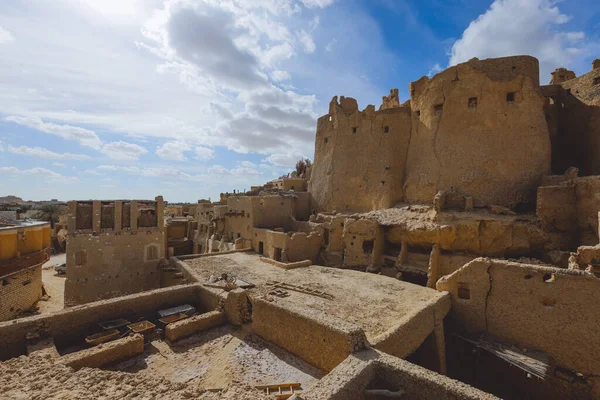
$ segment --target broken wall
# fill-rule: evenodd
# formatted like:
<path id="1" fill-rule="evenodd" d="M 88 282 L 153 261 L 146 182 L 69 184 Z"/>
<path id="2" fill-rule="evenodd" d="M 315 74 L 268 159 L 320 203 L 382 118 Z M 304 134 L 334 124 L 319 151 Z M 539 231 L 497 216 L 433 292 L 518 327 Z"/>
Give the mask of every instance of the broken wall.
<path id="1" fill-rule="evenodd" d="M 409 146 L 411 121 L 410 110 L 407 106 L 403 106 L 376 111 L 374 106 L 369 106 L 363 111 L 359 111 L 355 100 L 342 97 L 339 104 L 336 96 L 331 100 L 329 114 L 318 119 L 316 136 L 314 161 L 309 188 L 312 198 L 312 208 L 317 211 L 367 211 L 389 207 L 403 199 L 402 187 L 405 168 L 406 154 Z"/>
<path id="2" fill-rule="evenodd" d="M 592 275 L 583 272 L 497 260 L 478 258 L 452 274 L 437 281 L 437 289 L 450 292 L 452 299 L 452 314 L 456 321 L 459 329 L 472 334 L 485 333 L 498 340 L 514 344 L 522 348 L 539 350 L 548 353 L 553 359 L 556 365 L 588 376 L 600 374 L 600 365 L 597 361 L 596 351 L 600 345 L 600 327 L 595 308 L 581 306 L 585 304 L 596 304 L 596 300 L 600 300 L 600 280 Z"/>

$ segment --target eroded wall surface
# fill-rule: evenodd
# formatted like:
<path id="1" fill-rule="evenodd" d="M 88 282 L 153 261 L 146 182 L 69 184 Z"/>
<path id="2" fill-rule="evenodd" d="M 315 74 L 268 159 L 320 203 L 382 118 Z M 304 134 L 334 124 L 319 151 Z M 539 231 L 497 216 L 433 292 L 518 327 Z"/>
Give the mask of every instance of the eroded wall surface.
<path id="1" fill-rule="evenodd" d="M 532 57 L 521 56 L 498 59 L 479 60 L 475 59 L 448 69 L 430 79 L 425 77 L 411 84 L 411 106 L 413 122 L 406 169 L 405 192 L 407 202 L 431 202 L 438 191 L 454 191 L 463 196 L 472 196 L 475 207 L 491 204 L 506 205 L 535 202 L 535 190 L 542 177 L 550 172 L 550 143 L 547 126 L 543 110 L 544 99 L 539 90 L 538 61 Z"/>
<path id="2" fill-rule="evenodd" d="M 318 211 L 367 211 L 380 208 L 387 208 L 403 199 L 402 186 L 406 157 L 410 136 L 410 110 L 406 105 L 378 111 L 371 105 L 361 112 L 355 102 L 349 102 L 343 96 L 339 104 L 335 96 L 330 105 L 329 114 L 318 119 L 315 147 L 315 156 L 309 188 L 313 200 L 312 208 Z"/>
<path id="3" fill-rule="evenodd" d="M 485 332 L 494 338 L 528 349 L 536 349 L 548 353 L 553 359 L 556 365 L 588 376 L 600 374 L 597 351 L 600 345 L 600 320 L 596 316 L 596 310 L 584 304 L 594 304 L 600 295 L 600 280 L 591 274 L 577 271 L 497 260 L 478 258 L 452 274 L 439 280 L 436 289 L 450 292 L 452 299 L 452 313 L 462 330 L 471 333 Z"/>
<path id="4" fill-rule="evenodd" d="M 431 203 L 439 191 L 453 192 L 455 196 L 471 197 L 475 206 L 496 205 L 511 206 L 521 203 L 534 204 L 535 190 L 542 176 L 550 173 L 551 146 L 544 109 L 544 97 L 540 91 L 538 61 L 533 57 L 519 56 L 498 59 L 474 60 L 450 68 L 431 78 L 424 77 L 410 85 L 411 100 L 403 105 L 388 99 L 379 112 L 371 105 L 361 112 L 354 99 L 341 97 L 339 104 L 336 97 L 331 101 L 329 113 L 318 120 L 314 162 L 309 189 L 312 195 L 314 209 L 318 211 L 367 211 L 389 207 L 403 201 L 414 203 Z"/>
<path id="5" fill-rule="evenodd" d="M 160 259 L 165 256 L 165 240 L 163 215 L 164 207 L 162 196 L 158 196 L 154 201 L 116 201 L 70 202 L 69 231 L 67 242 L 67 278 L 65 284 L 65 306 L 72 306 L 158 288 L 161 280 Z"/>

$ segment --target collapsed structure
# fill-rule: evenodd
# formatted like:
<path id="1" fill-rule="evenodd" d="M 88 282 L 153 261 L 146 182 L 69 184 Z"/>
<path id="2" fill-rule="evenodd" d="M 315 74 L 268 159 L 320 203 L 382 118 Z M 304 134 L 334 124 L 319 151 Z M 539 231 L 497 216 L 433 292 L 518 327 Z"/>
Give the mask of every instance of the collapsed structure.
<path id="1" fill-rule="evenodd" d="M 595 60 L 592 71 L 580 77 L 565 69 L 556 69 L 550 85 L 540 86 L 538 61 L 529 56 L 469 61 L 409 84 L 410 99 L 402 104 L 395 88 L 377 110 L 371 105 L 360 111 L 356 99 L 334 96 L 328 114 L 318 119 L 314 163 L 309 179 L 283 178 L 243 193 L 224 193 L 216 204 L 202 199 L 194 208 L 172 207 L 162 238 L 148 232 L 149 243 L 123 240 L 117 217 L 104 225 L 104 215 L 122 215 L 122 205 L 72 203 L 68 246 L 69 260 L 79 252 L 103 250 L 95 260 L 118 264 L 120 243 L 129 243 L 131 255 L 161 241 L 151 267 L 144 266 L 145 256 L 111 270 L 106 265 L 90 267 L 72 260 L 67 273 L 74 291 L 82 288 L 83 273 L 95 275 L 98 288 L 77 303 L 147 291 L 71 308 L 55 315 L 22 319 L 12 324 L 0 324 L 0 334 L 7 338 L 0 351 L 4 359 L 28 353 L 32 359 L 42 344 L 52 354 L 40 366 L 64 366 L 80 388 L 92 385 L 96 378 L 74 370 L 90 365 L 106 382 L 123 382 L 143 392 L 159 389 L 173 398 L 273 398 L 268 390 L 285 390 L 285 398 L 326 399 L 401 397 L 421 399 L 556 398 L 600 398 L 600 360 L 594 350 L 600 345 L 599 325 L 588 305 L 600 294 L 599 193 L 600 60 Z M 82 351 L 83 337 L 98 339 L 98 323 L 142 320 L 145 337 L 131 336 Z M 142 285 L 156 269 L 179 275 L 184 281 L 160 278 L 156 287 Z M 163 233 L 162 198 L 158 198 L 152 227 Z M 115 276 L 136 270 L 141 275 L 114 288 Z M 4 391 L 11 395 L 26 395 L 29 382 L 20 379 L 18 386 Z M 15 371 L 22 367 L 18 360 L 0 364 L 0 370 Z M 162 340 L 148 335 L 155 323 L 162 323 Z M 266 369 L 245 359 L 244 355 L 274 363 Z M 178 306 L 174 319 L 164 320 L 164 310 Z M 223 362 L 240 375 L 224 377 Z M 168 377 L 156 384 L 151 375 L 166 372 Z M 173 372 L 181 364 L 186 384 Z M 135 382 L 121 374 L 135 371 Z M 189 307 L 197 311 L 194 316 L 185 315 Z M 257 386 L 265 395 L 243 385 Z M 168 263 L 157 258 L 170 254 Z M 243 327 L 237 334 L 230 326 Z"/>

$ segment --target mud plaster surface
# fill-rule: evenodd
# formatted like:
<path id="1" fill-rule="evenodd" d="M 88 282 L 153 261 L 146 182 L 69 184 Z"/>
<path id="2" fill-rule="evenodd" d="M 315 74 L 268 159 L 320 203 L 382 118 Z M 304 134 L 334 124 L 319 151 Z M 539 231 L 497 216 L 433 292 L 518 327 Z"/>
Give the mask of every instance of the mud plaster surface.
<path id="1" fill-rule="evenodd" d="M 0 363 L 0 399 L 50 399 L 54 400 L 75 399 L 228 399 L 235 400 L 273 399 L 252 387 L 259 384 L 280 383 L 284 381 L 300 381 L 305 389 L 322 377 L 318 371 L 283 351 L 243 331 L 224 326 L 189 338 L 170 347 L 164 342 L 158 340 L 147 344 L 144 354 L 104 369 L 84 368 L 76 372 L 62 364 L 56 359 L 44 356 L 19 357 Z M 222 392 L 208 392 L 206 388 L 224 388 Z"/>
<path id="2" fill-rule="evenodd" d="M 265 283 L 270 279 L 297 285 L 306 285 L 313 289 L 324 291 L 334 296 L 333 301 L 307 294 L 291 291 L 290 296 L 284 298 L 268 297 L 274 302 L 286 307 L 308 313 L 317 313 L 339 318 L 362 328 L 370 340 L 396 326 L 401 317 L 432 305 L 444 298 L 444 293 L 384 276 L 356 271 L 314 266 L 290 270 L 285 270 L 260 261 L 258 255 L 247 253 L 234 253 L 225 255 L 186 260 L 201 283 L 205 283 L 210 275 L 232 274 L 243 280 L 258 285 L 252 291 L 259 295 L 268 293 Z"/>
<path id="3" fill-rule="evenodd" d="M 228 387 L 235 380 L 252 386 L 288 382 L 300 382 L 304 388 L 309 387 L 323 375 L 318 370 L 286 352 L 241 329 L 235 329 L 230 326 L 222 326 L 169 345 L 164 341 L 156 340 L 147 345 L 144 354 L 112 366 L 110 369 L 146 376 L 150 379 L 154 376 L 161 376 L 175 383 L 186 383 L 208 389 Z"/>

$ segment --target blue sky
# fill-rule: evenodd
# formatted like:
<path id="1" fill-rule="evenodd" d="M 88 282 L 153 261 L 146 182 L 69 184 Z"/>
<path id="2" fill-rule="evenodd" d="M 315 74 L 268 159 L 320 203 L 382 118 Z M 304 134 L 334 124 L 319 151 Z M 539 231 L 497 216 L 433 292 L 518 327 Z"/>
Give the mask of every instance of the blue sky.
<path id="1" fill-rule="evenodd" d="M 485 58 L 531 53 L 540 60 L 541 83 L 548 83 L 550 70 L 566 66 L 580 75 L 590 70 L 592 60 L 600 57 L 600 2 L 589 0 L 432 0 L 57 0 L 50 2 L 25 0 L 0 2 L 0 196 L 11 194 L 30 199 L 152 198 L 160 193 L 170 202 L 217 198 L 220 192 L 244 189 L 265 182 L 291 170 L 299 157 L 313 157 L 316 119 L 327 112 L 329 102 L 335 94 L 357 98 L 361 109 L 370 104 L 378 106 L 391 87 L 400 89 L 401 102 L 408 99 L 408 83 L 474 57 Z"/>

